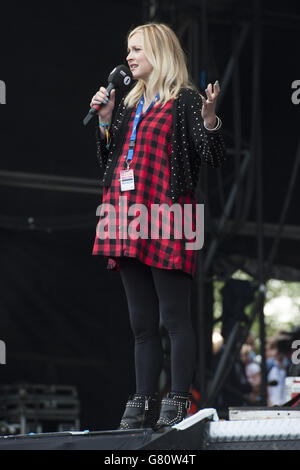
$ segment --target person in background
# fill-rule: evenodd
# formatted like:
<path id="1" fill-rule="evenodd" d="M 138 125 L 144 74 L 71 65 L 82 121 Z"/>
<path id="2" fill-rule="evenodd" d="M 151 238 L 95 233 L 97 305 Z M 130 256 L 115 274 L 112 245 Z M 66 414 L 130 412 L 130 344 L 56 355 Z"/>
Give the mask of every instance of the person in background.
<path id="1" fill-rule="evenodd" d="M 261 388 L 261 370 L 260 366 L 256 361 L 252 359 L 253 355 L 252 356 L 253 348 L 248 344 L 244 344 L 241 349 L 240 356 L 241 360 L 244 365 L 245 369 L 245 373 L 248 381 L 252 387 L 251 396 L 251 402 L 258 402 L 260 398 Z"/>
<path id="2" fill-rule="evenodd" d="M 267 352 L 268 356 L 267 363 L 267 383 L 269 384 L 267 389 L 268 393 L 268 406 L 283 405 L 286 401 L 285 381 L 290 363 L 288 356 L 290 340 L 287 336 L 282 334 L 279 332 L 267 341 Z"/>
<path id="3" fill-rule="evenodd" d="M 256 349 L 256 336 L 254 332 L 252 331 L 250 331 L 246 341 L 245 343 L 250 346 L 251 349 L 250 354 L 250 360 L 253 361 L 255 360 L 256 354 L 255 347 Z"/>

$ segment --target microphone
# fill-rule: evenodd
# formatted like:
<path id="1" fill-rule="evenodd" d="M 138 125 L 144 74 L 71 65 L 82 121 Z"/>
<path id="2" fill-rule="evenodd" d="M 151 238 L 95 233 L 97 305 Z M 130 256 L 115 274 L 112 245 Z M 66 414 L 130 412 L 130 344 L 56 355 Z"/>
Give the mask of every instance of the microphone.
<path id="1" fill-rule="evenodd" d="M 108 80 L 107 92 L 110 94 L 111 90 L 119 88 L 120 89 L 129 87 L 132 81 L 132 75 L 128 67 L 124 65 L 119 65 L 113 69 L 109 75 Z M 87 125 L 92 118 L 96 115 L 99 110 L 103 105 L 97 104 L 92 107 L 89 112 L 84 119 L 83 122 L 84 125 Z"/>

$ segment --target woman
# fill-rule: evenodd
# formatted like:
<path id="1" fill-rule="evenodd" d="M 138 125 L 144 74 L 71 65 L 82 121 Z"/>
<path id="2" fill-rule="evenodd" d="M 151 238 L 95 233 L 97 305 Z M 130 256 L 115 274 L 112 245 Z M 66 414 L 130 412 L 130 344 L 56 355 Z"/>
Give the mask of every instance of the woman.
<path id="1" fill-rule="evenodd" d="M 216 100 L 220 90 L 218 82 L 208 85 L 205 98 L 200 95 L 189 80 L 183 51 L 174 32 L 167 25 L 151 23 L 137 27 L 129 33 L 127 61 L 136 84 L 120 103 L 112 122 L 115 99 L 114 90 L 109 96 L 103 86 L 91 100 L 91 105 L 103 103 L 99 113 L 99 127 L 97 131 L 97 144 L 99 161 L 104 170 L 102 182 L 103 188 L 102 215 L 107 214 L 108 208 L 114 206 L 114 216 L 99 220 L 93 254 L 100 254 L 108 258 L 108 269 L 117 269 L 120 273 L 127 298 L 131 326 L 135 339 L 136 391 L 129 398 L 120 425 L 120 429 L 151 427 L 158 430 L 179 422 L 185 418 L 190 405 L 190 387 L 192 380 L 195 361 L 195 337 L 191 321 L 190 300 L 191 286 L 196 267 L 197 249 L 185 244 L 194 237 L 182 234 L 183 224 L 190 224 L 194 230 L 198 222 L 195 212 L 196 206 L 195 192 L 201 160 L 216 167 L 223 163 L 225 152 L 223 140 L 220 134 L 221 121 L 215 114 Z M 163 353 L 159 331 L 160 316 L 170 338 L 171 348 L 171 391 L 159 403 L 157 391 L 163 358 Z M 175 221 L 176 211 L 169 212 L 170 219 L 153 216 L 152 209 L 157 205 L 174 209 L 187 209 L 187 216 Z M 127 225 L 128 205 L 140 208 L 139 215 L 143 215 L 133 227 Z M 159 228 L 159 236 L 149 236 L 149 226 L 154 232 Z M 167 237 L 160 235 L 168 225 Z"/>

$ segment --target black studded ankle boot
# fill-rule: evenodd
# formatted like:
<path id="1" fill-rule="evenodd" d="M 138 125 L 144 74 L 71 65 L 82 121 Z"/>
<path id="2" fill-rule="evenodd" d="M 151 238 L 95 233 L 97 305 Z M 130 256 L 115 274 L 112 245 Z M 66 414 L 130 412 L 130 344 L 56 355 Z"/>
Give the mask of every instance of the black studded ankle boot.
<path id="1" fill-rule="evenodd" d="M 192 397 L 190 393 L 185 394 L 170 392 L 167 397 L 162 399 L 161 406 L 160 415 L 155 427 L 155 431 L 160 431 L 167 427 L 169 427 L 180 422 L 187 417 L 187 413 L 191 406 L 191 399 Z"/>
<path id="2" fill-rule="evenodd" d="M 153 395 L 151 396 L 139 394 L 135 394 L 130 396 L 127 402 L 125 410 L 122 418 L 120 424 L 119 429 L 124 430 L 146 428 L 150 428 L 154 429 L 154 427 L 158 419 L 160 406 L 158 395 Z"/>

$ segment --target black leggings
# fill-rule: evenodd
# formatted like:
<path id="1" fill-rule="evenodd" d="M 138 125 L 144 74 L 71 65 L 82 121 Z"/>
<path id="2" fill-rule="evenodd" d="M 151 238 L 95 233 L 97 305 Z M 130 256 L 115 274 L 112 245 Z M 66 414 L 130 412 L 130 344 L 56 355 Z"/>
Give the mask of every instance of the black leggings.
<path id="1" fill-rule="evenodd" d="M 119 259 L 120 263 L 120 272 L 127 298 L 131 326 L 135 339 L 135 355 L 136 393 L 142 393 L 151 395 L 157 390 L 159 378 L 163 363 L 163 351 L 159 329 L 161 316 L 162 323 L 169 335 L 171 346 L 171 392 L 188 392 L 192 381 L 195 361 L 195 337 L 191 322 L 190 299 L 192 279 L 188 274 L 178 270 L 169 270 L 151 267 L 142 263 L 136 259 L 123 257 Z"/>

